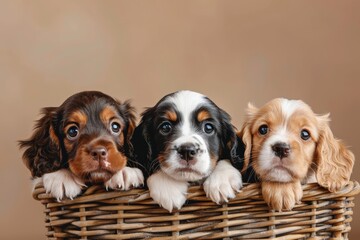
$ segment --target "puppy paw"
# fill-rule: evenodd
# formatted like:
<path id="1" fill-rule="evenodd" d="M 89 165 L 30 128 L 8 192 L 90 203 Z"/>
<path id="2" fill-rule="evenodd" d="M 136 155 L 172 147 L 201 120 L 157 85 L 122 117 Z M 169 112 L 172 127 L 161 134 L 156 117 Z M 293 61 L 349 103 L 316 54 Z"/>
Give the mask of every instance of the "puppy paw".
<path id="1" fill-rule="evenodd" d="M 68 169 L 62 169 L 55 172 L 44 174 L 42 178 L 44 187 L 47 193 L 51 195 L 59 201 L 66 197 L 72 199 L 81 193 L 82 188 L 86 186 L 82 180 L 74 175 Z"/>
<path id="2" fill-rule="evenodd" d="M 229 160 L 221 160 L 217 165 L 214 170 L 206 180 L 203 185 L 203 187 L 207 197 L 208 197 L 214 202 L 218 204 L 224 202 L 228 202 L 228 199 L 233 199 L 242 186 L 242 180 L 240 172 L 232 166 Z"/>
<path id="3" fill-rule="evenodd" d="M 187 190 L 188 188 L 188 183 L 183 181 L 179 181 L 172 178 L 160 170 L 156 173 L 150 176 L 147 181 L 148 186 L 150 194 L 153 200 L 161 206 L 170 212 L 174 209 L 180 209 L 186 201 Z"/>
<path id="4" fill-rule="evenodd" d="M 283 210 L 288 211 L 292 209 L 296 204 L 301 202 L 302 194 L 303 196 L 302 188 L 300 182 L 285 183 L 265 182 L 261 183 L 262 190 L 262 194 L 265 201 L 271 209 L 278 211 L 282 211 Z"/>
<path id="5" fill-rule="evenodd" d="M 125 167 L 125 168 L 115 173 L 108 181 L 104 183 L 106 189 L 113 189 L 128 190 L 134 187 L 139 187 L 144 184 L 144 178 L 143 174 L 140 169 L 136 168 Z"/>

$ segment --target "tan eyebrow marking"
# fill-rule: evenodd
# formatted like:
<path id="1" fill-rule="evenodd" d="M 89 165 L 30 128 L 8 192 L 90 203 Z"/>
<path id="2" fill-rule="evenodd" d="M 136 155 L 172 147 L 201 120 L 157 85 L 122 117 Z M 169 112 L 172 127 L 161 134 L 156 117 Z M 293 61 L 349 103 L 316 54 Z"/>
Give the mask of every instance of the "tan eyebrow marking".
<path id="1" fill-rule="evenodd" d="M 165 113 L 165 117 L 171 121 L 174 122 L 178 121 L 177 120 L 177 114 L 173 111 L 166 111 Z"/>
<path id="2" fill-rule="evenodd" d="M 117 116 L 116 112 L 114 108 L 110 106 L 106 106 L 101 112 L 100 114 L 100 118 L 104 125 L 107 125 L 110 121 L 112 118 L 117 117 Z"/>
<path id="3" fill-rule="evenodd" d="M 210 113 L 206 110 L 202 110 L 198 113 L 197 118 L 197 119 L 200 123 L 201 122 L 207 119 L 211 118 L 211 117 Z"/>
<path id="4" fill-rule="evenodd" d="M 72 123 L 77 123 L 80 127 L 85 126 L 87 122 L 87 118 L 86 114 L 81 111 L 76 111 L 72 113 L 67 120 L 67 122 Z"/>
<path id="5" fill-rule="evenodd" d="M 87 119 L 87 115 L 83 112 L 79 110 L 77 110 L 70 114 L 70 115 L 66 121 L 67 122 L 65 127 L 64 130 L 65 134 L 67 132 L 69 128 L 75 125 L 77 125 L 79 129 L 83 128 L 87 123 L 88 117 Z M 65 147 L 67 151 L 69 151 L 71 150 L 74 143 L 66 138 L 64 139 L 67 141 L 64 141 Z M 52 131 L 53 133 L 50 134 L 56 134 Z"/>

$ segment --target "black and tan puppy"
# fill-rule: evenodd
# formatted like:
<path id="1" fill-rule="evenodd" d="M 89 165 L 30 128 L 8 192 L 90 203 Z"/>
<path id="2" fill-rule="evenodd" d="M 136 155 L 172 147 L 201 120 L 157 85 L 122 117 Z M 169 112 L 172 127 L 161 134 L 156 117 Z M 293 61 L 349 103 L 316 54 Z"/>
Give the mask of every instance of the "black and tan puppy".
<path id="1" fill-rule="evenodd" d="M 86 183 L 104 183 L 107 188 L 119 188 L 124 190 L 143 184 L 143 175 L 139 169 L 127 167 L 128 157 L 132 155 L 132 147 L 130 141 L 135 125 L 134 108 L 127 102 L 121 103 L 109 96 L 97 91 L 84 91 L 71 96 L 60 107 L 49 107 L 42 109 L 43 117 L 37 122 L 32 138 L 20 142 L 20 147 L 25 149 L 23 159 L 35 180 L 41 179 L 47 192 L 59 200 L 64 197 L 73 198 L 79 194 Z"/>

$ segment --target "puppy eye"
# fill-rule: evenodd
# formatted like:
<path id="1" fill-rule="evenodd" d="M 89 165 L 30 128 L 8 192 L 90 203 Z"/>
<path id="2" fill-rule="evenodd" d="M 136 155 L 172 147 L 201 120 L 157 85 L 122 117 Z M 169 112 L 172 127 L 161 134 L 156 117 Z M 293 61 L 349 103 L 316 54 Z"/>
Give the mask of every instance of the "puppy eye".
<path id="1" fill-rule="evenodd" d="M 164 135 L 166 135 L 170 133 L 172 129 L 172 126 L 170 122 L 162 122 L 164 123 L 160 124 L 159 129 L 160 133 Z"/>
<path id="2" fill-rule="evenodd" d="M 266 135 L 268 132 L 268 126 L 264 124 L 265 125 L 261 125 L 258 130 L 258 132 L 262 135 Z"/>
<path id="3" fill-rule="evenodd" d="M 205 125 L 204 123 L 203 131 L 208 134 L 210 134 L 214 132 L 214 126 L 210 123 L 206 123 Z"/>
<path id="4" fill-rule="evenodd" d="M 111 123 L 111 129 L 112 133 L 117 134 L 120 132 L 121 127 L 119 123 L 114 121 L 114 122 Z"/>
<path id="5" fill-rule="evenodd" d="M 302 130 L 300 134 L 301 138 L 304 140 L 308 140 L 309 139 L 311 135 L 310 135 L 309 131 L 306 130 Z"/>
<path id="6" fill-rule="evenodd" d="M 79 130 L 77 126 L 74 125 L 69 128 L 68 129 L 66 134 L 68 139 L 70 140 L 74 140 L 78 137 L 79 133 Z"/>

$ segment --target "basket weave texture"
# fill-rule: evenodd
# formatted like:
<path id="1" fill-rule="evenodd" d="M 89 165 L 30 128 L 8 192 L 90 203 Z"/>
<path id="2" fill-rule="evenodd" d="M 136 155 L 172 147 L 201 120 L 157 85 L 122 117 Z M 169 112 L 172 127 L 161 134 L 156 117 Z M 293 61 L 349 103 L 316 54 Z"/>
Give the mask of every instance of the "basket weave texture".
<path id="1" fill-rule="evenodd" d="M 46 193 L 42 185 L 37 185 L 33 193 L 33 197 L 45 205 L 45 225 L 47 229 L 46 236 L 50 239 L 139 239 L 143 238 L 164 239 L 300 239 L 348 239 L 348 234 L 351 229 L 350 224 L 352 220 L 354 201 L 354 196 L 360 192 L 359 182 L 349 182 L 342 190 L 336 193 L 331 193 L 317 184 L 308 184 L 303 186 L 304 195 L 301 204 L 296 205 L 292 211 L 276 212 L 269 209 L 262 198 L 259 184 L 247 184 L 237 196 L 226 204 L 217 205 L 207 198 L 202 188 L 198 186 L 189 187 L 188 200 L 181 210 L 169 213 L 152 201 L 147 190 L 143 189 L 135 189 L 128 191 L 107 191 L 101 186 L 91 186 L 80 196 L 73 200 L 68 199 L 58 202 Z"/>

